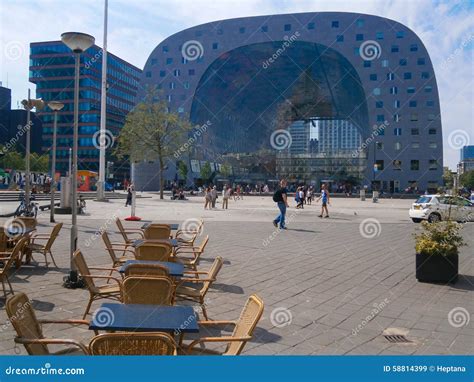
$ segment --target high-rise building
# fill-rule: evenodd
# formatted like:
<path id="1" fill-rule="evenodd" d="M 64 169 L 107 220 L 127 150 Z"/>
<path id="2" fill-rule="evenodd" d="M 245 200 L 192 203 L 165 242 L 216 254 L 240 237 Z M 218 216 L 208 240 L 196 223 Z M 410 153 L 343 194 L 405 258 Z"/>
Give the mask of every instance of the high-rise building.
<path id="1" fill-rule="evenodd" d="M 460 161 L 458 164 L 458 174 L 460 175 L 466 172 L 474 170 L 474 145 L 466 145 L 460 149 Z"/>
<path id="2" fill-rule="evenodd" d="M 72 143 L 74 103 L 74 67 L 75 61 L 71 50 L 60 41 L 30 43 L 30 81 L 36 84 L 36 97 L 41 98 L 46 102 L 54 100 L 60 101 L 66 105 L 58 114 L 57 159 L 57 170 L 63 174 L 68 171 L 69 153 Z M 100 47 L 94 45 L 81 55 L 79 105 L 78 170 L 99 171 L 99 141 L 102 62 L 102 51 Z M 111 142 L 111 138 L 117 136 L 125 121 L 126 114 L 134 108 L 141 69 L 108 52 L 107 81 L 107 102 L 106 127 L 108 131 L 107 142 Z M 37 114 L 43 123 L 43 148 L 51 147 L 54 114 L 48 107 Z M 122 181 L 124 176 L 128 176 L 128 165 L 116 162 L 113 171 L 116 181 Z M 110 148 L 107 152 L 107 161 L 113 160 Z"/>

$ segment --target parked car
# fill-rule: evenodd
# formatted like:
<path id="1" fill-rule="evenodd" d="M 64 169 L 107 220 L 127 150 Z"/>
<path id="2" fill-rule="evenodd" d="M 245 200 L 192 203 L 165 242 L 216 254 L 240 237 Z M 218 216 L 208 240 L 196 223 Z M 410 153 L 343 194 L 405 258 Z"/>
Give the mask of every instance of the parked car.
<path id="1" fill-rule="evenodd" d="M 474 221 L 474 203 L 469 201 L 470 200 L 458 196 L 444 195 L 424 195 L 419 198 L 412 206 L 409 211 L 409 216 L 413 222 L 418 223 L 423 220 L 427 220 L 430 222 L 435 222 L 443 220 L 451 220 L 461 222 Z"/>

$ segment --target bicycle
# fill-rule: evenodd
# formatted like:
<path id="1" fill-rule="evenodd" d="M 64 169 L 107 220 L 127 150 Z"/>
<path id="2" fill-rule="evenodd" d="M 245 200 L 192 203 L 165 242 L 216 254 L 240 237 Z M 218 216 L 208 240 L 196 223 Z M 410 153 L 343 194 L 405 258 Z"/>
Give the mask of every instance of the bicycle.
<path id="1" fill-rule="evenodd" d="M 30 202 L 28 206 L 26 204 L 25 194 L 23 193 L 19 195 L 20 204 L 17 208 L 14 214 L 15 217 L 23 216 L 28 217 L 32 217 L 36 218 L 38 213 L 38 203 L 35 203 L 34 200 L 35 199 L 33 195 L 30 195 Z"/>

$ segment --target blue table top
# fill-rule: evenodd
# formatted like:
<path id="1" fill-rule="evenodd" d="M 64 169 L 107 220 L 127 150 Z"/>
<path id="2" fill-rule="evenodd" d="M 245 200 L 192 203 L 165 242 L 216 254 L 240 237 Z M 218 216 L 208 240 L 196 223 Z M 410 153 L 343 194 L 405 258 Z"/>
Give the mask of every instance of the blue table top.
<path id="1" fill-rule="evenodd" d="M 89 329 L 94 330 L 136 331 L 144 332 L 151 331 L 157 331 L 181 333 L 195 333 L 199 331 L 196 314 L 191 306 L 171 306 L 153 305 L 131 304 L 109 303 L 103 303 L 99 309 L 94 312 L 93 318 L 90 323 Z"/>
<path id="2" fill-rule="evenodd" d="M 181 277 L 183 276 L 184 268 L 183 264 L 171 262 L 152 261 L 146 260 L 128 260 L 120 267 L 119 271 L 120 273 L 124 273 L 127 267 L 131 264 L 155 264 L 162 265 L 168 268 L 169 274 L 170 276 L 175 277 Z"/>
<path id="3" fill-rule="evenodd" d="M 169 225 L 171 230 L 178 230 L 179 228 L 179 224 L 175 223 L 146 223 L 142 225 L 141 229 L 145 230 L 147 228 L 152 224 L 162 224 Z"/>
<path id="4" fill-rule="evenodd" d="M 140 245 L 145 242 L 156 243 L 165 242 L 170 244 L 174 247 L 177 247 L 178 245 L 178 240 L 176 239 L 161 239 L 157 240 L 149 239 L 137 239 L 139 240 L 135 240 L 132 245 L 134 247 L 136 247 Z"/>

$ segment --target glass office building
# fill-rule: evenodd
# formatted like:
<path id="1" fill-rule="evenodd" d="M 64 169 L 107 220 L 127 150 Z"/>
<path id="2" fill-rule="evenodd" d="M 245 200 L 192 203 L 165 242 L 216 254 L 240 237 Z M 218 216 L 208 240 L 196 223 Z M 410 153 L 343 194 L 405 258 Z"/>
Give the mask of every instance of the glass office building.
<path id="1" fill-rule="evenodd" d="M 60 41 L 31 43 L 30 50 L 30 81 L 36 84 L 36 97 L 41 98 L 47 102 L 53 100 L 61 101 L 66 105 L 58 114 L 57 159 L 57 170 L 64 175 L 68 170 L 69 152 L 72 147 L 74 101 L 74 58 L 71 50 Z M 94 136 L 100 129 L 100 111 L 102 60 L 102 51 L 100 47 L 94 45 L 81 55 L 81 70 L 79 97 L 79 129 L 78 170 L 99 171 L 99 151 L 97 147 L 98 141 L 94 142 Z M 116 137 L 123 126 L 126 114 L 134 108 L 141 71 L 140 69 L 108 52 L 107 83 L 107 117 L 106 128 Z M 50 108 L 46 108 L 38 114 L 43 123 L 43 149 L 48 150 L 52 144 L 53 119 L 54 115 Z M 114 168 L 109 171 L 115 175 L 115 181 L 123 181 L 124 177 L 128 176 L 129 166 L 113 160 L 110 148 L 107 152 L 107 161 L 115 161 Z"/>
<path id="2" fill-rule="evenodd" d="M 333 12 L 318 12 L 229 19 L 196 26 L 170 36 L 155 48 L 146 63 L 141 78 L 142 89 L 150 84 L 161 90 L 170 110 L 179 113 L 200 126 L 210 121 L 209 126 L 193 146 L 189 159 L 209 160 L 221 162 L 230 157 L 247 157 L 254 155 L 256 163 L 271 150 L 277 164 L 269 172 L 246 176 L 253 182 L 284 176 L 295 182 L 303 181 L 317 183 L 338 173 L 351 173 L 359 179 L 361 184 L 391 192 L 403 191 L 408 188 L 424 191 L 442 184 L 442 136 L 439 99 L 435 75 L 428 52 L 419 37 L 404 25 L 390 19 L 364 14 Z M 152 181 L 153 165 L 135 165 L 134 177 L 139 189 L 156 189 L 157 182 Z M 270 140 L 274 132 L 281 130 L 292 137 L 290 147 L 275 147 Z M 170 168 L 167 175 L 170 180 L 176 177 L 175 170 Z M 210 158 L 202 158 L 202 152 L 211 152 Z"/>

